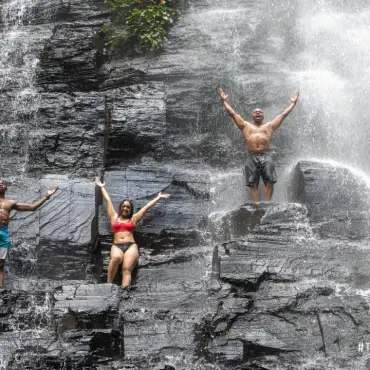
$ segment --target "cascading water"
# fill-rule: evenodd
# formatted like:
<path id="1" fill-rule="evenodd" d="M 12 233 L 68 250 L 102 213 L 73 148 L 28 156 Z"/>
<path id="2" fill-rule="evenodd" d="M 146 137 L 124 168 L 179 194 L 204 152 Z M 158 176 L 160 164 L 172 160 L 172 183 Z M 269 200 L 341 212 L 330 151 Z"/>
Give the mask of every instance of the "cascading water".
<path id="1" fill-rule="evenodd" d="M 3 306 L 4 308 L 9 298 L 12 302 L 12 308 L 7 311 L 6 328 L 7 333 L 3 334 L 0 340 L 0 369 L 7 369 L 10 360 L 14 357 L 14 353 L 26 346 L 37 346 L 49 341 L 52 334 L 49 330 L 52 320 L 51 310 L 52 304 L 52 296 L 48 293 L 43 294 L 41 293 L 32 294 L 28 293 L 22 293 L 15 297 L 3 295 Z"/>
<path id="2" fill-rule="evenodd" d="M 0 89 L 2 93 L 1 105 L 2 119 L 0 130 L 3 145 L 0 153 L 4 158 L 1 173 L 10 176 L 21 175 L 27 169 L 28 153 L 28 140 L 30 132 L 34 131 L 37 125 L 36 118 L 40 96 L 34 84 L 34 79 L 40 50 L 46 38 L 50 37 L 51 31 L 41 27 L 27 24 L 27 19 L 39 0 L 13 0 L 6 1 L 1 5 L 2 31 L 0 42 Z"/>
<path id="3" fill-rule="evenodd" d="M 246 119 L 250 119 L 250 113 L 257 105 L 264 110 L 266 119 L 271 119 L 289 105 L 289 98 L 299 89 L 302 95 L 297 106 L 273 137 L 272 148 L 276 152 L 279 182 L 276 186 L 274 197 L 277 201 L 286 200 L 285 181 L 292 163 L 296 163 L 301 158 L 317 158 L 332 160 L 360 169 L 369 175 L 370 167 L 367 157 L 369 134 L 366 123 L 369 113 L 370 88 L 366 82 L 370 73 L 370 32 L 368 26 L 370 19 L 370 5 L 359 0 L 352 4 L 344 3 L 338 4 L 329 0 L 277 2 L 270 0 L 259 3 L 245 1 L 211 2 L 200 11 L 194 12 L 191 17 L 201 32 L 209 41 L 209 46 L 195 49 L 187 65 L 191 69 L 199 68 L 200 61 L 211 68 L 213 73 L 208 76 L 210 88 L 220 86 L 229 94 L 229 103 Z M 246 152 L 242 136 L 230 121 L 227 128 L 221 122 L 225 122 L 225 115 L 220 107 L 218 116 L 213 118 L 211 128 L 206 117 L 202 127 L 213 130 L 216 136 L 220 129 L 227 134 L 222 141 L 229 152 Z M 227 167 L 242 167 L 243 155 L 230 158 Z M 213 105 L 219 104 L 218 96 L 214 95 Z"/>
<path id="4" fill-rule="evenodd" d="M 0 153 L 2 162 L 1 175 L 9 178 L 23 176 L 27 170 L 29 133 L 36 128 L 36 116 L 39 104 L 39 95 L 34 82 L 40 47 L 46 38 L 50 36 L 50 31 L 46 32 L 37 26 L 27 25 L 27 17 L 37 4 L 39 0 L 13 0 L 3 2 L 0 7 L 2 30 L 0 37 L 0 69 L 1 113 L 0 135 L 2 142 Z M 51 307 L 50 293 L 44 294 L 27 294 L 18 296 L 12 303 L 13 307 L 6 315 L 6 331 L 10 331 L 10 335 L 3 335 L 0 341 L 0 369 L 7 369 L 9 359 L 13 357 L 16 350 L 24 347 L 29 340 L 34 344 L 38 341 L 42 342 L 51 323 L 50 311 Z M 4 306 L 8 298 L 5 293 L 2 301 Z"/>
<path id="5" fill-rule="evenodd" d="M 293 112 L 274 135 L 272 142 L 273 149 L 277 154 L 278 182 L 273 200 L 286 201 L 289 197 L 287 184 L 291 182 L 292 165 L 303 159 L 325 165 L 328 169 L 317 174 L 317 181 L 327 185 L 312 192 L 331 195 L 313 202 L 312 208 L 318 207 L 323 214 L 316 221 L 311 217 L 297 217 L 297 209 L 292 205 L 276 205 L 263 216 L 256 238 L 264 239 L 262 245 L 267 244 L 266 253 L 275 243 L 279 244 L 278 238 L 271 242 L 281 229 L 277 232 L 281 210 L 291 215 L 291 225 L 284 224 L 282 235 L 290 228 L 296 230 L 289 241 L 290 254 L 298 251 L 297 259 L 307 262 L 306 252 L 316 245 L 323 245 L 317 257 L 331 264 L 336 258 L 329 251 L 343 249 L 348 242 L 339 238 L 368 239 L 369 179 L 370 168 L 367 156 L 369 133 L 366 123 L 369 109 L 370 88 L 366 82 L 370 72 L 369 25 L 370 5 L 361 1 L 336 3 L 328 0 L 311 2 L 304 1 L 268 1 L 256 4 L 248 1 L 210 2 L 200 11 L 194 12 L 191 16 L 210 45 L 194 50 L 192 61 L 186 64 L 193 70 L 199 59 L 214 72 L 208 76 L 210 89 L 220 86 L 228 93 L 231 106 L 246 119 L 250 119 L 249 112 L 256 107 L 263 108 L 266 119 L 271 119 L 289 105 L 289 98 L 299 89 L 301 93 L 300 101 Z M 249 218 L 258 217 L 254 208 L 248 206 L 225 217 L 230 208 L 237 209 L 245 200 L 245 188 L 242 171 L 245 148 L 242 136 L 230 119 L 226 127 L 225 112 L 220 108 L 218 114 L 211 115 L 213 120 L 206 118 L 202 133 L 211 129 L 214 136 L 223 131 L 224 136 L 220 143 L 220 162 L 227 170 L 212 173 L 213 193 L 212 214 L 214 242 L 219 244 L 218 251 L 225 262 L 221 269 L 230 269 L 230 277 L 238 279 L 254 260 L 254 250 L 258 251 L 257 264 L 261 263 L 265 250 L 255 246 L 253 227 L 243 229 L 241 225 L 249 223 Z M 348 367 L 348 363 L 338 364 L 321 358 L 320 354 L 312 352 L 306 364 L 293 368 L 310 369 L 334 369 L 361 368 L 366 356 Z M 341 288 L 340 265 L 347 263 L 341 255 L 333 269 L 339 278 L 327 279 L 323 270 L 309 282 L 309 277 L 300 271 L 306 284 L 326 284 L 336 291 Z M 238 231 L 246 243 L 241 246 L 236 243 L 237 256 L 228 263 L 233 246 L 231 242 L 222 244 L 222 229 Z M 368 286 L 354 290 L 356 283 L 349 277 L 345 283 L 346 295 L 352 294 L 369 303 Z M 356 268 L 364 276 L 368 275 L 368 269 L 360 263 L 357 253 L 348 270 L 351 275 Z M 330 194 L 330 186 L 325 171 L 333 173 L 333 180 L 341 185 Z M 356 333 L 345 347 L 349 358 L 355 352 L 350 346 L 356 346 Z M 326 326 L 323 330 L 323 341 L 331 341 L 329 331 Z M 260 330 L 271 333 L 267 319 Z M 239 271 L 231 264 L 238 264 L 238 260 L 246 260 Z M 274 299 L 277 295 L 272 288 L 266 299 Z M 241 327 L 247 332 L 254 328 L 252 324 Z M 213 93 L 214 105 L 219 104 L 218 95 Z M 286 368 L 266 363 L 266 368 Z M 276 221 L 269 223 L 264 219 L 271 216 Z M 366 240 L 360 248 L 369 249 Z M 298 319 L 296 323 L 299 327 L 304 320 Z M 351 246 L 353 254 L 359 246 Z M 267 307 L 263 303 L 258 307 L 263 310 Z M 252 314 L 261 314 L 257 308 Z M 228 154 L 237 152 L 235 158 Z M 343 212 L 340 204 L 346 204 Z M 329 349 L 329 357 L 335 352 Z M 336 223 L 332 231 L 328 229 Z"/>
<path id="6" fill-rule="evenodd" d="M 350 4 L 321 0 L 312 2 L 299 1 L 292 5 L 295 16 L 286 20 L 291 28 L 290 37 L 286 39 L 287 61 L 290 71 L 290 83 L 295 80 L 302 93 L 301 109 L 294 119 L 294 128 L 289 135 L 293 143 L 295 153 L 299 156 L 310 156 L 330 159 L 364 169 L 368 174 L 370 169 L 367 157 L 369 133 L 366 123 L 370 112 L 368 102 L 370 98 L 370 88 L 366 82 L 370 76 L 370 31 L 368 25 L 370 21 L 370 6 L 367 2 L 357 1 Z"/>

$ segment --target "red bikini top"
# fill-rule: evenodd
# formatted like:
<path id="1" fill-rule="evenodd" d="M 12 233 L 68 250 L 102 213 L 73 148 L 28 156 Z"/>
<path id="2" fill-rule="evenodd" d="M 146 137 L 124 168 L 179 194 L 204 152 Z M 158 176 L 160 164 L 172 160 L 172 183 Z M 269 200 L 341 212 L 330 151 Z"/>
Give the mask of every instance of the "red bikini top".
<path id="1" fill-rule="evenodd" d="M 112 224 L 112 229 L 114 234 L 118 233 L 119 232 L 128 232 L 133 233 L 135 228 L 135 225 L 131 218 L 129 221 L 123 222 L 119 222 L 117 216 L 117 218 Z"/>

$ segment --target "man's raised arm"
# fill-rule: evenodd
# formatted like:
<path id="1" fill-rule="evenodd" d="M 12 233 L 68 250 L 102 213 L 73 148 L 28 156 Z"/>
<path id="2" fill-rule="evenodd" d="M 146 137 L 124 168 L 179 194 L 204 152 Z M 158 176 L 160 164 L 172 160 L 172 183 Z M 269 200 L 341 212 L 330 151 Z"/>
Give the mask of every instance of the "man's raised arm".
<path id="1" fill-rule="evenodd" d="M 275 130 L 281 125 L 284 120 L 294 108 L 298 100 L 299 96 L 299 90 L 295 96 L 291 98 L 291 103 L 289 107 L 287 108 L 272 121 L 271 122 L 271 126 L 273 130 Z"/>
<path id="2" fill-rule="evenodd" d="M 239 129 L 242 130 L 245 128 L 245 122 L 241 116 L 236 113 L 226 101 L 228 96 L 228 95 L 225 94 L 221 88 L 218 88 L 218 93 L 220 94 L 221 98 L 221 100 L 229 116 L 232 118 Z"/>
<path id="3" fill-rule="evenodd" d="M 14 206 L 13 209 L 14 209 L 18 211 L 34 211 L 37 209 L 47 201 L 58 189 L 58 187 L 53 188 L 55 189 L 49 190 L 48 190 L 45 196 L 38 201 L 32 204 L 21 203 L 17 202 Z"/>

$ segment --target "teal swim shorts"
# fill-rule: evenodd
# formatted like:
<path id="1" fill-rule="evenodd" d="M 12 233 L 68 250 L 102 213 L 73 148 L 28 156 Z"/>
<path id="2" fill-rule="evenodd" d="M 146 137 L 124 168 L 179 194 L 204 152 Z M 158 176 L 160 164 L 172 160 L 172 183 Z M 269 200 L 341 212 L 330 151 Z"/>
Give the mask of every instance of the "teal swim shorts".
<path id="1" fill-rule="evenodd" d="M 4 226 L 0 226 L 0 260 L 5 260 L 10 247 L 10 242 L 8 230 L 8 227 Z"/>

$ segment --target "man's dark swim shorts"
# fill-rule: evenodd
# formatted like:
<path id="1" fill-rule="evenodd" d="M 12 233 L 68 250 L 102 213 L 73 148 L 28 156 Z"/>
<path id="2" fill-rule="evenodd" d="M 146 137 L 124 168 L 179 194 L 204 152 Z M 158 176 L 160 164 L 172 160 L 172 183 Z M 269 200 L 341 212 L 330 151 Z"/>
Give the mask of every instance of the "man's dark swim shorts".
<path id="1" fill-rule="evenodd" d="M 275 167 L 272 157 L 268 154 L 255 154 L 247 156 L 247 162 L 245 167 L 246 179 L 246 183 L 250 188 L 254 184 L 259 184 L 260 179 L 261 175 L 264 183 L 273 183 L 273 184 L 277 182 L 277 178 L 276 174 Z"/>

